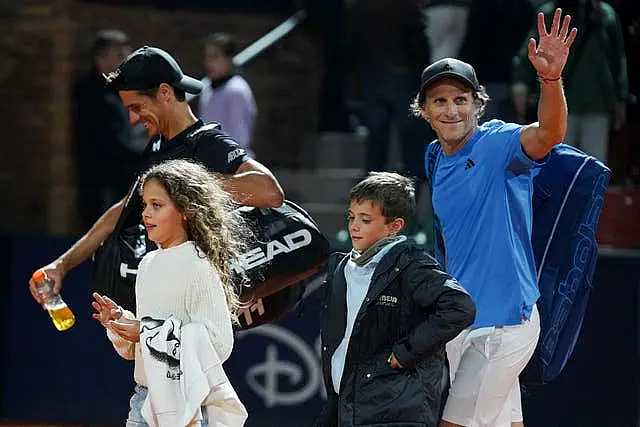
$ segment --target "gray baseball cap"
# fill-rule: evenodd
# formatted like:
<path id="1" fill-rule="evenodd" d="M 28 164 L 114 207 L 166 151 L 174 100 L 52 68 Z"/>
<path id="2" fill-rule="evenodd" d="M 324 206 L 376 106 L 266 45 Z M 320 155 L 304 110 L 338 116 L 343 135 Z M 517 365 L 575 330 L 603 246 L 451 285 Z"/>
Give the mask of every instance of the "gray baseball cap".
<path id="1" fill-rule="evenodd" d="M 420 99 L 423 99 L 425 91 L 437 81 L 446 78 L 452 78 L 460 81 L 469 86 L 475 91 L 480 91 L 480 86 L 474 68 L 469 64 L 454 58 L 444 58 L 433 63 L 424 69 L 421 76 Z"/>

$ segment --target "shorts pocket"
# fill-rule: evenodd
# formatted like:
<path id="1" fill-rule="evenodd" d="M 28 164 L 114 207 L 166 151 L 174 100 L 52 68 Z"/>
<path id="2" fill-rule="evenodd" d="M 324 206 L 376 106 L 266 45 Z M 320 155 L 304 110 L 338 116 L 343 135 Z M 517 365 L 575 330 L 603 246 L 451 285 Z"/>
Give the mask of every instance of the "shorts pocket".
<path id="1" fill-rule="evenodd" d="M 472 332 L 476 336 L 470 336 L 471 345 L 489 361 L 492 361 L 500 351 L 502 347 L 502 340 L 504 332 L 504 329 L 500 327 L 485 327 Z"/>

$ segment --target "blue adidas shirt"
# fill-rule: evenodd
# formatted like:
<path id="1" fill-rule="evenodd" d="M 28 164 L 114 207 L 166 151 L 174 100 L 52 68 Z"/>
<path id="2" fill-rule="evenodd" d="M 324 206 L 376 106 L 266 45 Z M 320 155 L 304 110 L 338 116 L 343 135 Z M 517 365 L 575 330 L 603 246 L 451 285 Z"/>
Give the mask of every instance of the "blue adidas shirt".
<path id="1" fill-rule="evenodd" d="M 481 125 L 463 147 L 450 157 L 440 153 L 433 176 L 433 190 L 432 197 L 434 210 L 440 219 L 446 252 L 446 270 L 460 282 L 473 298 L 477 309 L 476 319 L 472 327 L 483 327 L 521 324 L 523 316 L 529 318 L 532 308 L 539 296 L 534 258 L 531 243 L 532 217 L 532 167 L 537 164 L 525 154 L 520 143 L 520 136 L 523 126 L 492 120 Z"/>

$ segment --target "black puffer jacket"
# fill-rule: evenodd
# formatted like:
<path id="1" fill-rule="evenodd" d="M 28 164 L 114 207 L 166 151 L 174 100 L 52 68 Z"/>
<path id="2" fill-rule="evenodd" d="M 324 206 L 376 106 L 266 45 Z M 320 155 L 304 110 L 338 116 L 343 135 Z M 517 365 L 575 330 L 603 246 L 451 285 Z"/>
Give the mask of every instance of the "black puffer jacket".
<path id="1" fill-rule="evenodd" d="M 423 250 L 407 240 L 397 244 L 381 259 L 372 277 L 368 292 L 356 318 L 348 349 L 339 395 L 335 393 L 331 376 L 331 358 L 345 335 L 347 306 L 344 268 L 349 256 L 342 254 L 334 256 L 328 270 L 321 322 L 322 369 L 328 396 L 327 404 L 316 425 L 328 427 L 347 426 L 437 426 L 448 386 L 448 370 L 444 345 L 474 321 L 475 305 L 469 296 L 453 278 L 441 271 L 436 261 Z M 392 369 L 387 361 L 392 351 L 404 369 Z"/>

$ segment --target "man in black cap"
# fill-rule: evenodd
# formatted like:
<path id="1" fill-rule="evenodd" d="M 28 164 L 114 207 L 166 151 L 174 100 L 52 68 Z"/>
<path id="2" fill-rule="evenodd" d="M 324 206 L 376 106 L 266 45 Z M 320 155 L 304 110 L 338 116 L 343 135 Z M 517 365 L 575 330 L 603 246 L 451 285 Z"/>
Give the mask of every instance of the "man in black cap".
<path id="1" fill-rule="evenodd" d="M 477 311 L 475 322 L 447 345 L 452 383 L 442 419 L 442 427 L 469 426 L 506 427 L 522 421 L 518 377 L 535 351 L 540 331 L 540 321 L 536 305 L 539 295 L 531 238 L 532 222 L 533 166 L 549 153 L 553 146 L 562 142 L 567 126 L 567 108 L 561 78 L 571 45 L 577 33 L 575 27 L 569 31 L 570 17 L 566 15 L 561 25 L 562 12 L 559 8 L 555 13 L 550 34 L 546 30 L 543 14 L 538 15 L 539 44 L 532 38 L 529 43 L 529 60 L 536 70 L 541 86 L 541 97 L 538 110 L 538 122 L 525 126 L 494 120 L 479 125 L 479 119 L 489 98 L 481 85 L 472 66 L 456 59 L 446 58 L 432 64 L 423 71 L 420 89 L 413 106 L 414 112 L 424 118 L 437 134 L 438 139 L 430 144 L 426 154 L 427 175 L 431 185 L 434 213 L 443 241 L 435 248 L 446 270 L 465 287 L 476 303 Z"/>
<path id="2" fill-rule="evenodd" d="M 264 208 L 280 206 L 284 199 L 283 191 L 272 173 L 263 165 L 247 156 L 244 150 L 216 124 L 206 125 L 195 117 L 185 99 L 185 93 L 198 94 L 202 88 L 200 81 L 185 75 L 173 57 L 159 48 L 144 46 L 130 54 L 107 79 L 107 85 L 117 91 L 128 112 L 131 126 L 141 122 L 151 138 L 142 155 L 140 173 L 154 164 L 165 160 L 184 158 L 202 163 L 219 176 L 225 188 L 239 204 Z M 114 230 L 126 202 L 124 197 L 104 213 L 86 234 L 61 256 L 43 268 L 48 277 L 54 280 L 56 293 L 60 291 L 62 279 L 73 268 L 91 256 Z M 132 197 L 129 202 L 134 204 L 124 220 L 124 228 L 137 227 L 141 219 L 142 204 L 138 197 Z M 31 280 L 30 290 L 36 302 L 43 303 Z"/>

